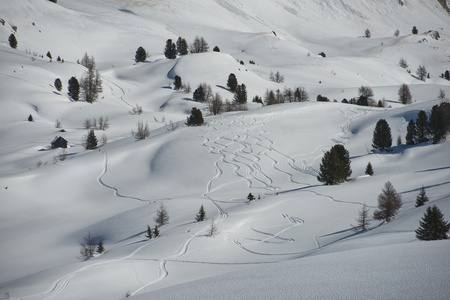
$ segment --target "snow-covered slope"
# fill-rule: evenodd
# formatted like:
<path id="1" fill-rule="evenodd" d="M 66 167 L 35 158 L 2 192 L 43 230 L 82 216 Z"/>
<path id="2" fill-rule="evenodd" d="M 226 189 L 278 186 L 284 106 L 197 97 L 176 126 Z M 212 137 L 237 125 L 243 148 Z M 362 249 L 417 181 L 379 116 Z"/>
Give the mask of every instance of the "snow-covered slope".
<path id="1" fill-rule="evenodd" d="M 449 268 L 448 242 L 418 242 L 414 233 L 426 208 L 413 207 L 420 187 L 425 186 L 431 204 L 436 204 L 450 219 L 450 143 L 393 146 L 392 153 L 370 153 L 373 128 L 380 117 L 388 120 L 394 138 L 405 137 L 407 124 L 421 110 L 430 111 L 441 89 L 450 95 L 450 83 L 438 76 L 449 68 L 450 30 L 449 16 L 436 1 L 390 1 L 386 0 L 358 1 L 231 0 L 227 1 L 59 0 L 57 4 L 44 0 L 0 1 L 0 42 L 0 294 L 22 299 L 117 299 L 129 294 L 143 299 L 212 298 L 252 299 L 269 298 L 363 298 L 393 297 L 446 299 L 445 277 Z M 234 97 L 225 86 L 230 72 L 248 87 L 248 110 L 209 117 L 206 105 L 192 101 L 192 95 L 172 88 L 175 74 L 194 89 L 203 81 L 228 101 Z M 355 234 L 351 227 L 364 203 L 373 211 L 377 205 L 377 197 L 386 181 L 391 181 L 405 202 L 399 216 L 386 225 L 373 220 L 368 232 Z M 86 69 L 76 62 L 86 53 L 94 56 L 103 81 L 103 91 L 95 104 L 72 101 L 67 97 L 67 82 L 73 75 L 80 79 Z M 323 153 L 339 142 L 350 152 L 353 173 L 349 182 L 338 186 L 322 186 L 316 178 Z M 222 51 L 191 54 L 170 61 L 162 53 L 167 39 L 176 40 L 180 35 L 190 43 L 196 36 L 203 36 L 212 48 L 217 45 Z M 250 101 L 255 95 L 264 96 L 267 89 L 294 88 L 304 86 L 311 101 L 263 107 Z M 371 86 L 377 100 L 387 100 L 388 108 L 374 108 L 314 101 L 319 94 L 339 101 L 357 96 L 360 85 Z M 98 139 L 105 135 L 109 141 L 97 150 L 86 151 L 82 145 L 84 120 L 108 116 L 111 127 L 105 131 L 95 130 Z M 84 261 L 79 259 L 79 245 L 88 231 L 105 244 L 106 253 Z M 168 208 L 170 223 L 161 227 L 161 237 L 150 240 L 145 239 L 147 225 L 154 226 L 154 217 L 161 202 Z M 425 65 L 431 76 L 423 83 L 397 65 L 401 57 L 407 60 L 413 75 L 418 65 Z M 202 108 L 206 126 L 186 127 L 184 123 L 192 107 Z M 150 124 L 150 138 L 137 142 L 130 134 L 140 120 Z M 405 82 L 410 87 L 414 103 L 405 107 L 397 101 L 398 87 Z M 50 143 L 58 135 L 69 141 L 66 160 L 60 162 L 61 149 L 50 150 Z M 150 55 L 145 63 L 134 63 L 134 54 L 141 45 Z M 198 223 L 193 220 L 201 205 L 205 206 L 207 221 Z M 278 71 L 285 76 L 285 83 L 270 82 L 269 74 Z M 7 40 L 16 25 L 17 50 L 10 48 Z M 363 174 L 368 161 L 372 163 L 375 173 L 371 178 Z M 138 104 L 145 111 L 140 116 L 129 113 Z M 56 78 L 61 78 L 63 90 L 59 93 L 53 85 Z M 261 199 L 247 205 L 246 199 L 249 192 Z M 207 235 L 213 221 L 218 231 L 214 238 Z M 427 30 L 438 30 L 442 38 L 434 40 Z M 371 287 L 383 286 L 382 291 L 366 296 Z M 433 279 L 433 286 L 416 278 L 421 275 Z M 360 38 L 368 28 L 373 38 Z M 420 35 L 410 34 L 413 25 L 418 27 Z M 59 119 L 65 132 L 54 126 Z M 35 122 L 26 121 L 31 113 Z M 51 51 L 52 63 L 45 55 Z M 327 58 L 316 55 L 323 50 Z M 59 55 L 65 63 L 55 61 Z"/>

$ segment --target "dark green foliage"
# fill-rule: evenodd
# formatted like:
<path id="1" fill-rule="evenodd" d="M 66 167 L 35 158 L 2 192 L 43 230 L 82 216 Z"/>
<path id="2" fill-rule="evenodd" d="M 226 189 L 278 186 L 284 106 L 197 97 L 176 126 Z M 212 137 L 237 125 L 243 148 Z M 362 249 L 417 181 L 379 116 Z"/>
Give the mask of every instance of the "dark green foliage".
<path id="1" fill-rule="evenodd" d="M 381 108 L 382 107 L 384 107 L 383 101 L 379 100 L 378 103 L 378 105 L 377 106 Z"/>
<path id="2" fill-rule="evenodd" d="M 346 181 L 352 172 L 350 165 L 349 153 L 343 145 L 336 145 L 331 148 L 331 150 L 326 152 L 323 157 L 320 165 L 320 169 L 319 176 L 316 176 L 318 180 L 328 185 L 332 185 L 341 183 Z"/>
<path id="3" fill-rule="evenodd" d="M 242 84 L 237 86 L 236 91 L 234 95 L 234 100 L 236 104 L 246 104 L 247 102 L 247 92 L 245 84 Z"/>
<path id="4" fill-rule="evenodd" d="M 152 239 L 153 235 L 152 231 L 150 226 L 148 225 L 146 237 L 149 239 Z"/>
<path id="5" fill-rule="evenodd" d="M 57 3 L 57 0 L 49 0 L 50 2 Z"/>
<path id="6" fill-rule="evenodd" d="M 103 247 L 103 242 L 101 241 L 99 241 L 97 247 L 96 252 L 100 254 L 102 254 L 105 250 L 104 245 Z"/>
<path id="7" fill-rule="evenodd" d="M 160 232 L 158 226 L 159 225 L 155 225 L 155 227 L 153 233 L 154 237 L 156 238 L 160 236 Z"/>
<path id="8" fill-rule="evenodd" d="M 413 34 L 418 34 L 418 31 L 416 26 L 413 26 L 412 33 Z"/>
<path id="9" fill-rule="evenodd" d="M 14 34 L 11 34 L 9 37 L 9 43 L 11 48 L 15 49 L 17 48 L 17 44 L 18 44 L 17 40 Z"/>
<path id="10" fill-rule="evenodd" d="M 179 55 L 187 55 L 188 53 L 188 45 L 185 39 L 179 37 L 176 44 L 176 47 Z"/>
<path id="11" fill-rule="evenodd" d="M 369 162 L 366 168 L 365 173 L 367 175 L 373 176 L 374 172 L 373 173 L 373 168 L 370 162 Z"/>
<path id="12" fill-rule="evenodd" d="M 147 55 L 146 51 L 143 47 L 139 47 L 136 52 L 135 57 L 135 61 L 136 63 L 141 62 L 145 62 Z"/>
<path id="13" fill-rule="evenodd" d="M 175 43 L 173 43 L 171 39 L 168 39 L 166 42 L 166 44 L 164 52 L 166 58 L 169 59 L 175 59 L 177 55 L 177 51 Z"/>
<path id="14" fill-rule="evenodd" d="M 217 46 L 216 45 L 213 49 L 214 52 L 220 52 L 220 48 Z"/>
<path id="15" fill-rule="evenodd" d="M 356 101 L 356 105 L 363 106 L 369 106 L 368 98 L 364 96 L 359 96 L 358 100 Z"/>
<path id="16" fill-rule="evenodd" d="M 399 101 L 403 104 L 411 104 L 412 100 L 412 96 L 411 95 L 410 90 L 407 84 L 402 84 L 399 89 L 398 91 Z"/>
<path id="17" fill-rule="evenodd" d="M 366 29 L 365 32 L 365 38 L 371 38 L 371 33 L 369 29 Z"/>
<path id="18" fill-rule="evenodd" d="M 203 102 L 205 101 L 205 93 L 204 89 L 202 85 L 199 85 L 197 89 L 194 91 L 193 95 L 193 99 L 194 101 Z"/>
<path id="19" fill-rule="evenodd" d="M 231 73 L 232 74 L 229 74 L 227 82 L 227 86 L 229 87 L 230 91 L 234 93 L 236 91 L 238 84 L 237 78 L 236 78 L 235 74 Z"/>
<path id="20" fill-rule="evenodd" d="M 63 90 L 62 89 L 62 83 L 60 79 L 61 78 L 57 78 L 54 83 L 55 88 L 59 91 Z"/>
<path id="21" fill-rule="evenodd" d="M 191 111 L 191 115 L 187 118 L 187 125 L 190 126 L 199 126 L 203 125 L 204 121 L 201 110 L 194 107 Z"/>
<path id="22" fill-rule="evenodd" d="M 421 221 L 419 221 L 420 227 L 415 231 L 417 239 L 424 240 L 439 240 L 448 239 L 447 233 L 450 228 L 450 224 L 444 220 L 444 217 L 441 211 L 434 205 L 432 207 L 428 207 Z"/>
<path id="23" fill-rule="evenodd" d="M 418 114 L 418 116 L 416 122 L 416 130 L 417 138 L 416 142 L 419 143 L 427 142 L 428 140 L 430 128 L 429 127 L 428 117 L 425 111 L 421 110 Z"/>
<path id="24" fill-rule="evenodd" d="M 69 97 L 76 101 L 80 100 L 79 99 L 80 88 L 78 80 L 74 77 L 71 77 L 69 81 L 68 82 L 68 93 Z"/>
<path id="25" fill-rule="evenodd" d="M 196 221 L 199 222 L 204 221 L 206 218 L 206 213 L 202 204 L 201 206 L 198 213 L 195 218 Z"/>
<path id="26" fill-rule="evenodd" d="M 413 145 L 416 143 L 417 137 L 416 126 L 414 122 L 414 120 L 410 120 L 407 127 L 406 142 L 407 145 Z"/>
<path id="27" fill-rule="evenodd" d="M 174 81 L 174 85 L 176 90 L 177 90 L 181 89 L 182 85 L 182 80 L 180 76 L 176 75 Z"/>
<path id="28" fill-rule="evenodd" d="M 154 221 L 158 224 L 156 225 L 162 226 L 168 224 L 169 220 L 169 216 L 166 208 L 161 202 L 161 204 L 158 210 L 157 211 L 156 218 L 155 216 Z"/>
<path id="29" fill-rule="evenodd" d="M 377 123 L 375 129 L 373 133 L 372 147 L 375 149 L 379 149 L 380 151 L 384 151 L 392 145 L 392 141 L 391 130 L 388 124 L 385 119 L 380 119 Z"/>
<path id="30" fill-rule="evenodd" d="M 262 98 L 256 95 L 256 97 L 255 95 L 252 101 L 253 102 L 263 104 L 263 102 Z"/>
<path id="31" fill-rule="evenodd" d="M 249 193 L 247 197 L 248 202 L 254 201 L 255 199 L 255 197 L 251 194 L 253 193 Z"/>
<path id="32" fill-rule="evenodd" d="M 330 102 L 330 101 L 327 97 L 319 95 L 317 97 L 317 101 L 320 102 Z"/>
<path id="33" fill-rule="evenodd" d="M 29 123 L 30 122 L 34 122 L 33 116 L 30 114 L 28 118 Z"/>
<path id="34" fill-rule="evenodd" d="M 49 50 L 46 55 L 50 60 L 51 63 L 52 60 L 52 56 Z"/>
<path id="35" fill-rule="evenodd" d="M 424 205 L 425 203 L 429 201 L 429 199 L 426 194 L 426 192 L 424 187 L 423 185 L 419 193 L 416 198 L 416 202 L 415 207 L 419 207 Z"/>
<path id="36" fill-rule="evenodd" d="M 97 148 L 98 142 L 97 138 L 96 137 L 93 129 L 92 128 L 89 132 L 85 141 L 85 149 L 88 150 L 92 150 Z"/>
<path id="37" fill-rule="evenodd" d="M 450 103 L 444 102 L 439 105 L 436 105 L 432 107 L 430 118 L 430 130 L 432 135 L 433 143 L 435 144 L 441 141 L 450 130 Z"/>
<path id="38" fill-rule="evenodd" d="M 380 208 L 373 213 L 373 218 L 377 220 L 384 220 L 388 223 L 391 219 L 391 218 L 398 214 L 399 209 L 402 207 L 402 200 L 401 195 L 399 195 L 391 183 L 390 181 L 386 182 L 381 194 L 378 195 L 378 208 Z"/>
<path id="39" fill-rule="evenodd" d="M 446 80 L 450 80 L 450 74 L 449 70 L 446 70 L 444 76 L 444 77 Z"/>

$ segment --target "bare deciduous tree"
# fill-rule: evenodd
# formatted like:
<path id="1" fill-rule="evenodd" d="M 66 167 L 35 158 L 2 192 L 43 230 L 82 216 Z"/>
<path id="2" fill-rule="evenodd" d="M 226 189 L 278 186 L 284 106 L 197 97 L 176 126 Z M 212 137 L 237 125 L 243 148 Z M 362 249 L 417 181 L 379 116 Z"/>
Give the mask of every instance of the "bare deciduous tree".
<path id="1" fill-rule="evenodd" d="M 366 205 L 365 203 L 358 214 L 358 218 L 356 219 L 357 223 L 357 225 L 353 227 L 355 231 L 359 231 L 360 230 L 365 231 L 367 230 L 367 226 L 371 223 L 369 221 L 370 219 L 369 214 L 369 210 Z"/>
<path id="2" fill-rule="evenodd" d="M 278 70 L 275 74 L 271 71 L 270 76 L 270 80 L 278 83 L 283 83 L 285 78 L 284 78 L 283 74 L 282 76 Z"/>
<path id="3" fill-rule="evenodd" d="M 166 208 L 161 202 L 161 204 L 157 212 L 157 214 L 154 220 L 158 225 L 158 226 L 162 226 L 169 223 L 169 216 Z"/>
<path id="4" fill-rule="evenodd" d="M 97 245 L 96 239 L 92 236 L 90 232 L 89 232 L 87 236 L 84 237 L 84 240 L 81 244 L 80 242 L 80 254 L 82 259 L 86 259 L 93 256 L 95 252 Z"/>
<path id="5" fill-rule="evenodd" d="M 148 122 L 144 123 L 146 124 L 144 125 L 143 121 L 139 121 L 137 125 L 137 131 L 132 131 L 132 135 L 134 136 L 137 141 L 142 140 L 148 137 L 149 137 L 150 133 Z"/>

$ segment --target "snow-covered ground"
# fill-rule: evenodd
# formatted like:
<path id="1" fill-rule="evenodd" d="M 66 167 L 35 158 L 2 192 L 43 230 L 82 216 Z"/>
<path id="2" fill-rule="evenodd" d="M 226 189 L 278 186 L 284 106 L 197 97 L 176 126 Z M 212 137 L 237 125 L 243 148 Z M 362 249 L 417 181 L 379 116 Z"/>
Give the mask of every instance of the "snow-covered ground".
<path id="1" fill-rule="evenodd" d="M 0 298 L 8 295 L 13 299 L 118 299 L 130 294 L 137 299 L 320 299 L 329 298 L 448 299 L 450 295 L 447 278 L 450 273 L 449 241 L 419 242 L 414 233 L 427 206 L 435 203 L 450 220 L 450 143 L 395 146 L 398 135 L 405 139 L 407 123 L 422 109 L 429 113 L 442 89 L 450 98 L 450 83 L 438 76 L 450 67 L 450 18 L 436 1 L 393 1 L 387 0 L 357 1 L 231 0 L 225 1 L 59 0 L 57 4 L 44 0 L 1 0 L 0 5 L 0 59 Z M 230 72 L 248 87 L 248 110 L 209 117 L 206 105 L 192 101 L 192 95 L 172 89 L 175 74 L 194 89 L 204 81 L 225 99 L 234 97 L 225 87 Z M 399 215 L 387 225 L 373 219 L 367 232 L 357 233 L 351 229 L 364 203 L 372 214 L 377 205 L 377 196 L 388 180 L 402 196 L 404 204 Z M 86 52 L 94 57 L 103 81 L 103 91 L 95 104 L 69 101 L 66 84 L 72 75 L 80 79 L 86 69 L 77 62 Z M 352 180 L 337 186 L 323 186 L 316 178 L 323 153 L 339 142 L 351 153 Z M 267 89 L 294 88 L 304 86 L 311 101 L 262 107 L 250 101 L 255 95 L 264 96 Z M 203 36 L 210 45 L 210 53 L 190 54 L 170 61 L 162 53 L 167 39 L 181 36 L 191 43 L 196 36 Z M 82 145 L 84 119 L 109 117 L 111 127 L 104 132 L 95 130 L 99 141 L 104 133 L 109 141 L 97 150 L 86 151 Z M 374 126 L 383 117 L 391 127 L 394 144 L 392 153 L 370 152 Z M 386 109 L 341 104 L 341 100 L 358 96 L 359 86 L 371 86 L 377 100 L 386 100 Z M 104 243 L 107 252 L 87 260 L 79 259 L 79 244 L 89 232 Z M 154 226 L 153 219 L 161 203 L 167 207 L 171 222 L 160 228 L 161 236 L 150 241 L 145 237 L 147 225 Z M 192 107 L 202 108 L 206 125 L 187 128 L 184 123 Z M 57 160 L 62 150 L 49 148 L 54 136 L 63 136 L 69 143 L 66 161 Z M 149 122 L 150 138 L 138 142 L 130 135 L 140 121 Z M 413 104 L 405 106 L 398 102 L 397 89 L 405 82 L 411 89 Z M 423 207 L 413 207 L 422 184 L 431 202 Z M 146 63 L 134 63 L 134 55 L 140 45 L 150 53 Z M 419 64 L 426 66 L 431 78 L 421 82 L 413 76 Z M 269 81 L 270 73 L 278 71 L 286 78 L 284 84 Z M 201 205 L 205 206 L 207 221 L 197 223 L 194 219 Z M 9 47 L 8 38 L 16 25 L 17 50 Z M 314 101 L 319 93 L 338 103 L 321 103 Z M 400 58 L 406 58 L 412 75 L 398 65 Z M 56 78 L 61 78 L 63 89 L 60 93 L 52 86 Z M 137 104 L 144 108 L 142 116 L 129 113 Z M 363 175 L 369 161 L 374 167 L 374 176 Z M 218 229 L 214 238 L 207 235 L 212 221 Z M 441 38 L 435 41 L 427 31 L 438 30 Z M 249 192 L 261 199 L 246 204 Z M 418 27 L 419 35 L 411 35 L 413 25 Z M 373 37 L 361 38 L 367 28 Z M 59 119 L 65 132 L 54 126 Z M 53 63 L 44 55 L 50 50 Z M 216 44 L 222 52 L 211 52 Z M 31 113 L 35 122 L 26 121 Z M 59 55 L 65 63 L 55 61 Z"/>

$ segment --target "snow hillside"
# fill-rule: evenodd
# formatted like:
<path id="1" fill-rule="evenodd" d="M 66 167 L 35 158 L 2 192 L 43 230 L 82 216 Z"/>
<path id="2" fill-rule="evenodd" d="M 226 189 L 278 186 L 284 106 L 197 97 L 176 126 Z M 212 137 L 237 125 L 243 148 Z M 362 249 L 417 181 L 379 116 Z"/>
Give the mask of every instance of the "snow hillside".
<path id="1" fill-rule="evenodd" d="M 423 109 L 429 116 L 432 106 L 440 104 L 440 89 L 450 98 L 450 82 L 438 76 L 450 68 L 450 18 L 437 1 L 369 1 L 217 0 L 213 1 L 61 0 L 56 4 L 46 0 L 1 0 L 0 9 L 0 65 L 0 299 L 119 299 L 129 295 L 137 299 L 287 299 L 360 298 L 448 299 L 449 241 L 419 242 L 414 233 L 428 205 L 436 204 L 450 221 L 450 142 L 405 146 L 406 126 Z M 234 98 L 226 86 L 230 72 L 248 87 L 248 110 L 211 116 L 206 105 L 192 100 L 192 94 L 172 88 L 176 74 L 194 90 L 201 83 L 207 83 L 226 101 Z M 372 219 L 368 232 L 353 232 L 359 210 L 366 203 L 371 215 L 377 207 L 377 195 L 389 180 L 404 199 L 400 214 L 387 224 Z M 76 62 L 87 52 L 94 57 L 104 85 L 97 103 L 70 100 L 67 94 L 67 81 L 73 76 L 80 79 L 87 69 Z M 323 154 L 336 144 L 343 144 L 350 153 L 352 173 L 350 181 L 337 186 L 324 186 L 316 179 Z M 265 106 L 250 102 L 255 95 L 263 97 L 267 89 L 274 90 L 304 86 L 311 101 Z M 181 37 L 191 43 L 196 36 L 203 36 L 210 46 L 209 52 L 166 59 L 163 52 L 166 40 Z M 391 153 L 370 152 L 375 123 L 382 118 L 390 124 L 394 143 Z M 96 150 L 84 150 L 85 120 L 109 117 L 110 129 L 94 131 L 98 139 L 107 142 Z M 366 107 L 339 103 L 356 96 L 361 85 L 372 87 L 375 101 L 385 100 L 386 108 Z M 86 260 L 79 259 L 80 244 L 89 231 L 107 250 Z M 147 226 L 155 227 L 154 216 L 162 203 L 168 210 L 170 222 L 160 228 L 161 237 L 149 240 L 145 237 Z M 206 125 L 192 128 L 184 124 L 193 106 L 202 109 Z M 149 123 L 150 137 L 138 142 L 130 135 L 140 121 Z M 413 104 L 399 104 L 397 90 L 405 82 L 411 89 Z M 415 209 L 415 199 L 423 185 L 431 202 Z M 63 136 L 69 143 L 67 150 L 49 148 L 54 137 Z M 149 53 L 145 63 L 135 63 L 134 56 L 139 45 Z M 414 71 L 423 64 L 431 76 L 424 81 L 418 80 Z M 278 71 L 286 78 L 282 84 L 271 81 L 269 73 Z M 194 219 L 202 204 L 208 220 L 196 223 Z M 17 50 L 9 46 L 8 38 L 13 32 L 18 40 Z M 369 161 L 374 167 L 373 177 L 363 174 Z M 407 60 L 411 74 L 398 65 L 400 58 Z M 336 103 L 316 102 L 317 95 L 325 96 Z M 62 92 L 53 87 L 56 77 L 62 79 Z M 250 203 L 245 200 L 249 192 L 259 199 Z M 139 115 L 130 112 L 139 105 L 144 111 Z M 213 223 L 217 231 L 214 237 L 208 236 Z M 439 32 L 440 39 L 434 39 L 430 30 Z M 416 36 L 410 33 L 414 25 L 420 31 Z M 361 38 L 367 28 L 373 37 Z M 216 44 L 222 52 L 211 52 Z M 396 145 L 398 135 L 404 142 Z M 45 54 L 50 50 L 53 62 Z M 34 122 L 26 121 L 31 113 Z"/>

